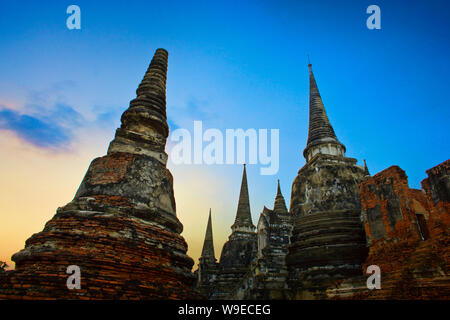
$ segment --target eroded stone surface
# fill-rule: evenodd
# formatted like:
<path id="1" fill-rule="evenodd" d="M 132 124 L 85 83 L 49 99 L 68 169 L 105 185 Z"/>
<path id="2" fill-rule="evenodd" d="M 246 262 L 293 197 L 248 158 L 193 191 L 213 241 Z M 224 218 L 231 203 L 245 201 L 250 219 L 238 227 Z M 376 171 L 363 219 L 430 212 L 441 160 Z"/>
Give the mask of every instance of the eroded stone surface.
<path id="1" fill-rule="evenodd" d="M 137 92 L 137 98 L 131 101 L 130 107 L 122 116 L 122 123 L 109 147 L 107 155 L 93 160 L 73 200 L 65 206 L 58 209 L 56 214 L 45 226 L 42 232 L 35 234 L 26 241 L 25 248 L 11 257 L 16 263 L 16 269 L 0 277 L 0 298 L 31 299 L 186 299 L 196 297 L 191 288 L 195 279 L 191 272 L 193 260 L 186 255 L 187 244 L 181 235 L 182 225 L 176 216 L 172 176 L 164 164 L 167 157 L 164 150 L 168 129 L 165 112 L 165 87 L 167 67 L 167 51 L 158 49 Z M 78 265 L 81 270 L 81 290 L 69 290 L 66 285 L 67 277 L 66 270 L 69 265 Z"/>
<path id="2" fill-rule="evenodd" d="M 256 258 L 251 264 L 248 271 L 239 285 L 234 291 L 232 295 L 232 299 L 248 299 L 253 300 L 258 299 L 285 299 L 290 297 L 287 285 L 288 272 L 285 261 L 288 250 L 292 228 L 292 216 L 288 211 L 278 182 L 277 194 L 275 198 L 274 207 L 273 211 L 264 207 L 259 219 L 257 228 L 258 248 L 258 253 Z"/>
<path id="3" fill-rule="evenodd" d="M 358 184 L 364 177 L 364 170 L 355 164 L 355 160 L 319 154 L 302 168 L 293 183 L 291 199 L 291 212 L 296 215 L 287 262 L 290 273 L 290 284 L 294 297 L 301 298 L 312 298 L 317 290 L 319 295 L 323 293 L 326 287 L 339 280 L 361 274 L 361 265 L 365 258 L 367 253 L 365 237 L 360 218 L 361 210 Z"/>
<path id="4" fill-rule="evenodd" d="M 196 287 L 200 294 L 206 298 L 210 298 L 213 293 L 215 285 L 215 281 L 217 276 L 219 266 L 216 260 L 214 250 L 213 237 L 212 226 L 211 213 L 210 209 L 209 215 L 201 257 L 199 259 L 199 263 L 197 271 L 196 269 L 197 280 Z"/>
<path id="5" fill-rule="evenodd" d="M 381 270 L 381 290 L 364 291 L 354 295 L 353 298 L 374 299 L 448 299 L 450 295 L 450 240 L 449 236 L 450 218 L 450 204 L 448 200 L 449 159 L 443 163 L 427 171 L 429 177 L 422 182 L 423 191 L 409 188 L 406 173 L 397 166 L 393 166 L 364 181 L 361 185 L 361 200 L 363 207 L 364 225 L 370 250 L 369 255 L 363 266 L 363 271 L 370 265 L 378 265 Z"/>
<path id="6" fill-rule="evenodd" d="M 243 174 L 239 199 L 235 222 L 232 226 L 232 232 L 228 240 L 224 245 L 221 254 L 218 275 L 214 283 L 214 288 L 211 299 L 229 299 L 248 271 L 251 263 L 256 256 L 257 248 L 257 243 L 255 229 L 251 219 L 246 170 L 244 164 Z"/>
<path id="7" fill-rule="evenodd" d="M 293 298 L 326 298 L 325 292 L 327 287 L 345 278 L 360 275 L 361 265 L 365 258 L 367 252 L 364 231 L 360 222 L 361 207 L 358 184 L 362 181 L 367 172 L 363 167 L 356 165 L 356 159 L 345 157 L 345 146 L 339 142 L 329 121 L 310 64 L 310 94 L 309 131 L 307 144 L 303 154 L 307 162 L 300 170 L 292 185 L 290 211 L 294 216 L 295 221 L 288 253 L 286 260 L 289 272 L 289 284 Z"/>

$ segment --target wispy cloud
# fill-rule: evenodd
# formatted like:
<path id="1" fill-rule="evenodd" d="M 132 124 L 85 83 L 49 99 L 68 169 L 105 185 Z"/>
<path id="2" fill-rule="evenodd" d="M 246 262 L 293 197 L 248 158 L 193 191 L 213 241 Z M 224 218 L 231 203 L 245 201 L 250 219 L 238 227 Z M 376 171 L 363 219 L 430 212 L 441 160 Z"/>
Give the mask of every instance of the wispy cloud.
<path id="1" fill-rule="evenodd" d="M 70 149 L 71 142 L 77 137 L 78 130 L 95 128 L 108 129 L 117 126 L 120 119 L 120 109 L 112 107 L 98 106 L 89 108 L 85 106 L 85 103 L 79 101 L 72 103 L 69 101 L 75 100 L 67 97 L 67 93 L 70 96 L 76 84 L 71 81 L 62 81 L 40 90 L 29 90 L 24 94 L 25 100 L 20 106 L 8 100 L 2 99 L 3 104 L 0 104 L 0 130 L 7 130 L 13 132 L 24 141 L 41 148 L 56 150 L 65 150 Z"/>
<path id="2" fill-rule="evenodd" d="M 58 104 L 50 112 L 46 112 L 42 114 L 35 113 L 27 114 L 8 108 L 5 106 L 0 106 L 0 129 L 9 130 L 14 132 L 22 139 L 36 146 L 44 148 L 66 148 L 70 142 L 73 136 L 73 130 L 76 126 L 81 124 L 83 118 L 78 112 L 68 105 Z"/>

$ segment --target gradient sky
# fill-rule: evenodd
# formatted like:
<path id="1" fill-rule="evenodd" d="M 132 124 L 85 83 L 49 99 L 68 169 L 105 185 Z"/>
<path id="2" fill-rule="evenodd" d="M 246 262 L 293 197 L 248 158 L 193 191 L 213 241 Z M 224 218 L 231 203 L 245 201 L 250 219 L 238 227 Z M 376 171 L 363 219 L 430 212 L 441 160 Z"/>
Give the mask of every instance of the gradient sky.
<path id="1" fill-rule="evenodd" d="M 43 228 L 59 206 L 63 206 L 72 199 L 91 160 L 106 153 L 108 144 L 120 122 L 120 115 L 128 106 L 156 48 L 162 47 L 170 51 L 167 90 L 167 112 L 171 129 L 179 127 L 191 130 L 194 120 L 202 120 L 204 129 L 280 128 L 280 170 L 276 176 L 260 176 L 258 165 L 248 166 L 248 180 L 253 220 L 255 224 L 264 205 L 272 208 L 278 177 L 289 207 L 291 182 L 305 162 L 301 153 L 306 145 L 308 122 L 308 81 L 307 58 L 309 53 L 318 85 L 330 120 L 340 141 L 347 146 L 347 156 L 366 160 L 372 175 L 394 164 L 407 171 L 410 187 L 419 188 L 426 170 L 449 158 L 449 76 L 450 2 L 444 1 L 127 1 L 0 1 L 0 259 L 10 263 L 10 256 L 22 248 L 26 239 Z M 242 165 L 175 165 L 169 161 L 168 166 L 173 173 L 178 216 L 184 226 L 183 234 L 189 245 L 189 255 L 197 261 L 202 245 L 208 212 L 212 208 L 216 254 L 217 258 L 234 222 L 242 171 Z M 366 7 L 376 3 L 381 9 L 381 30 L 369 30 L 366 26 Z M 71 3 L 81 7 L 81 30 L 68 30 L 66 9 Z"/>

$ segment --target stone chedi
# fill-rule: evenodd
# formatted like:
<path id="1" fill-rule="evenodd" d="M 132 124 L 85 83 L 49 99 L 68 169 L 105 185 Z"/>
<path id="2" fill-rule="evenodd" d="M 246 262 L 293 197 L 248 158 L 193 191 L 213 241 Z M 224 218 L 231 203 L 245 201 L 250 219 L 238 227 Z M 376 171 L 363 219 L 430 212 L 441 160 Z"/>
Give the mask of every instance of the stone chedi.
<path id="1" fill-rule="evenodd" d="M 211 296 L 214 286 L 214 282 L 216 278 L 218 269 L 218 264 L 215 257 L 212 228 L 211 214 L 211 210 L 210 210 L 204 242 L 201 255 L 199 259 L 199 264 L 197 272 L 197 289 L 203 296 L 208 298 Z"/>
<path id="2" fill-rule="evenodd" d="M 393 166 L 371 177 L 365 161 L 363 166 L 356 165 L 356 160 L 345 157 L 345 147 L 337 138 L 327 116 L 310 66 L 310 117 L 308 141 L 304 153 L 306 164 L 299 172 L 292 186 L 290 213 L 286 207 L 279 184 L 273 210 L 264 207 L 258 222 L 256 234 L 256 251 L 249 207 L 245 167 L 236 221 L 232 227 L 233 232 L 223 249 L 217 279 L 210 282 L 217 274 L 217 269 L 204 267 L 198 282 L 214 292 L 209 298 L 218 299 L 228 298 L 235 299 L 448 299 L 450 295 L 450 245 L 449 241 L 450 219 L 450 159 L 428 170 L 428 178 L 422 181 L 422 190 L 409 189 L 406 174 L 398 166 Z M 367 286 L 367 271 L 369 265 L 378 265 L 381 270 L 381 289 L 370 290 Z M 209 221 L 200 266 L 207 260 L 214 266 L 215 260 L 211 250 L 212 246 Z"/>
<path id="3" fill-rule="evenodd" d="M 290 238 L 292 230 L 292 215 L 288 212 L 283 195 L 282 196 L 280 185 L 278 180 L 277 192 L 274 203 L 274 207 L 273 210 L 264 209 L 260 217 L 258 224 L 258 256 L 265 265 L 264 270 L 269 273 L 283 273 L 287 271 L 285 263 L 285 257 L 287 253 L 287 248 L 290 242 Z"/>
<path id="4" fill-rule="evenodd" d="M 51 298 L 84 299 L 184 299 L 192 297 L 191 287 L 195 280 L 190 271 L 194 261 L 186 255 L 187 245 L 181 234 L 183 227 L 176 215 L 172 175 L 166 167 L 167 155 L 164 150 L 169 131 L 166 119 L 166 83 L 168 52 L 158 48 L 145 75 L 137 90 L 137 97 L 130 102 L 130 107 L 122 114 L 121 125 L 109 147 L 107 155 L 93 160 L 73 200 L 65 206 L 58 209 L 56 215 L 46 223 L 44 229 L 27 240 L 25 248 L 11 257 L 16 264 L 16 269 L 0 277 L 0 298 L 46 299 Z M 79 265 L 81 273 L 81 290 L 69 290 L 66 285 L 68 265 Z"/>
<path id="5" fill-rule="evenodd" d="M 256 258 L 250 267 L 250 272 L 245 277 L 241 284 L 233 294 L 233 299 L 285 299 L 289 297 L 287 293 L 287 284 L 288 272 L 285 261 L 288 250 L 292 228 L 292 215 L 288 212 L 283 195 L 282 195 L 279 181 L 278 180 L 277 192 L 274 203 L 273 211 L 264 206 L 257 225 L 257 243 L 258 249 Z"/>
<path id="6" fill-rule="evenodd" d="M 292 228 L 291 217 L 287 209 L 284 198 L 281 192 L 279 181 L 278 180 L 277 193 L 275 198 L 273 211 L 265 207 L 264 208 L 260 216 L 257 227 L 258 241 L 258 259 L 263 258 L 271 260 L 273 263 L 268 263 L 267 268 L 270 269 L 274 267 L 278 270 L 282 269 L 284 265 L 284 259 L 287 252 L 287 246 L 289 243 Z M 280 256 L 277 258 L 274 256 Z"/>
<path id="7" fill-rule="evenodd" d="M 362 265 L 367 253 L 365 236 L 360 219 L 361 211 L 359 184 L 366 175 L 364 167 L 356 165 L 356 159 L 345 157 L 345 147 L 337 138 L 327 116 L 312 70 L 311 64 L 309 64 L 310 90 L 309 113 L 309 130 L 307 144 L 303 154 L 307 162 L 299 171 L 292 185 L 290 212 L 295 216 L 295 220 L 288 254 L 286 260 L 289 271 L 289 284 L 294 299 L 309 298 L 319 298 L 325 288 L 341 279 L 362 274 Z"/>
<path id="8" fill-rule="evenodd" d="M 248 272 L 250 264 L 256 255 L 257 247 L 257 242 L 256 238 L 255 227 L 252 222 L 249 199 L 246 170 L 245 165 L 244 166 L 243 174 L 238 205 L 235 221 L 231 227 L 232 231 L 228 241 L 224 244 L 220 259 L 218 276 L 215 282 L 215 287 L 211 299 L 223 299 L 230 298 L 232 293 L 242 280 L 245 274 Z"/>

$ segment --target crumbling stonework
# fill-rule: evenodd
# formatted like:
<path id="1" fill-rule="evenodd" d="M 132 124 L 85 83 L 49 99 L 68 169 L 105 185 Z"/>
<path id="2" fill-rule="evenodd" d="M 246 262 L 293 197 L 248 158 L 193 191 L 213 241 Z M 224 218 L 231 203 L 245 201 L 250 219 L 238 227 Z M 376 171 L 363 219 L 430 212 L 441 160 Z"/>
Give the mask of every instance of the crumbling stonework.
<path id="1" fill-rule="evenodd" d="M 199 263 L 198 268 L 195 273 L 197 278 L 196 288 L 200 294 L 206 298 L 210 298 L 213 293 L 215 285 L 215 282 L 218 272 L 219 265 L 216 261 L 214 250 L 213 239 L 212 225 L 211 216 L 211 209 L 209 215 L 201 257 L 199 259 Z"/>
<path id="2" fill-rule="evenodd" d="M 235 221 L 232 227 L 232 231 L 228 241 L 224 244 L 220 258 L 218 275 L 215 281 L 214 290 L 211 299 L 229 299 L 248 271 L 252 262 L 256 256 L 257 248 L 257 242 L 256 238 L 255 227 L 252 222 L 250 209 L 246 170 L 244 165 L 241 187 L 237 211 Z"/>
<path id="3" fill-rule="evenodd" d="M 363 271 L 370 265 L 378 265 L 381 270 L 381 290 L 364 291 L 354 296 L 354 298 L 374 299 L 435 299 L 450 298 L 450 243 L 449 232 L 450 228 L 449 173 L 450 159 L 427 171 L 428 178 L 422 181 L 423 191 L 409 188 L 406 173 L 397 166 L 393 166 L 377 174 L 361 183 L 361 200 L 363 208 L 362 216 L 369 248 L 369 255 L 363 266 Z"/>
<path id="4" fill-rule="evenodd" d="M 109 147 L 107 155 L 93 160 L 73 200 L 65 206 L 58 209 L 56 214 L 45 226 L 42 232 L 35 234 L 26 241 L 25 248 L 11 257 L 16 263 L 16 269 L 0 277 L 0 298 L 27 299 L 185 299 L 194 297 L 191 288 L 195 279 L 190 271 L 194 261 L 186 255 L 187 245 L 181 234 L 183 228 L 176 215 L 172 176 L 166 166 L 167 156 L 164 151 L 168 130 L 166 118 L 165 94 L 168 52 L 158 48 L 137 91 L 137 96 L 122 116 L 122 123 Z M 66 268 L 72 264 L 81 268 L 81 289 L 69 290 L 66 285 Z"/>
<path id="5" fill-rule="evenodd" d="M 363 228 L 360 221 L 361 207 L 358 185 L 367 173 L 363 167 L 356 165 L 356 159 L 345 157 L 345 146 L 339 142 L 329 121 L 324 108 L 310 64 L 310 112 L 308 141 L 304 153 L 307 163 L 300 170 L 292 185 L 290 212 L 294 215 L 295 219 L 289 250 L 286 260 L 289 271 L 289 285 L 294 299 L 307 299 L 326 298 L 325 292 L 328 287 L 343 279 L 361 274 L 361 265 L 365 258 L 367 252 Z"/>
<path id="6" fill-rule="evenodd" d="M 137 91 L 137 95 L 120 119 L 122 123 L 108 149 L 107 155 L 93 160 L 73 200 L 58 210 L 41 232 L 33 235 L 26 241 L 25 248 L 12 256 L 17 269 L 0 273 L 0 299 L 332 299 L 450 299 L 450 187 L 450 159 L 428 170 L 428 178 L 422 181 L 422 191 L 409 188 L 406 173 L 395 165 L 371 177 L 368 168 L 356 165 L 356 160 L 345 156 L 346 148 L 337 138 L 328 118 L 310 64 L 310 113 L 308 141 L 303 153 L 306 163 L 299 171 L 292 185 L 290 209 L 288 213 L 279 183 L 273 211 L 264 207 L 256 231 L 252 222 L 245 164 L 236 216 L 228 241 L 224 244 L 219 264 L 215 257 L 210 213 L 198 270 L 192 275 L 193 260 L 186 255 L 187 245 L 181 234 L 183 227 L 177 217 L 172 175 L 166 167 L 167 155 L 164 150 L 169 131 L 166 119 L 165 94 L 168 52 L 158 49 Z M 381 289 L 367 289 L 365 272 L 371 264 L 381 268 Z M 66 285 L 67 268 L 72 265 L 81 267 L 81 289 L 69 290 Z"/>
<path id="7" fill-rule="evenodd" d="M 344 158 L 338 159 L 334 156 L 319 154 L 300 170 L 298 175 L 293 184 L 291 200 L 291 210 L 296 216 L 287 262 L 290 272 L 290 284 L 295 298 L 322 298 L 325 288 L 333 286 L 336 281 L 361 274 L 361 265 L 367 254 L 366 243 L 363 229 L 360 222 L 361 207 L 359 196 L 358 183 L 364 178 L 363 169 L 355 165 L 355 159 Z"/>
<path id="8" fill-rule="evenodd" d="M 371 177 L 365 161 L 363 166 L 356 165 L 356 160 L 345 156 L 345 147 L 337 138 L 327 116 L 310 65 L 310 122 L 308 140 L 303 154 L 307 162 L 299 172 L 292 185 L 290 212 L 288 213 L 279 187 L 273 210 L 265 208 L 260 216 L 257 229 L 257 253 L 254 248 L 245 169 L 236 221 L 230 239 L 224 246 L 220 262 L 219 277 L 212 283 L 215 289 L 212 298 L 253 299 L 450 299 L 449 264 L 449 207 L 450 191 L 449 160 L 427 171 L 428 177 L 422 183 L 423 190 L 409 189 L 405 172 L 395 165 Z M 381 267 L 381 290 L 368 288 L 366 270 L 371 264 Z"/>
<path id="9" fill-rule="evenodd" d="M 259 219 L 257 228 L 258 248 L 258 253 L 256 258 L 251 264 L 249 270 L 233 293 L 232 299 L 248 299 L 252 300 L 271 299 L 286 299 L 289 297 L 287 284 L 288 272 L 285 261 L 288 250 L 292 228 L 292 216 L 288 211 L 278 182 L 277 194 L 275 199 L 273 211 L 264 207 Z"/>

